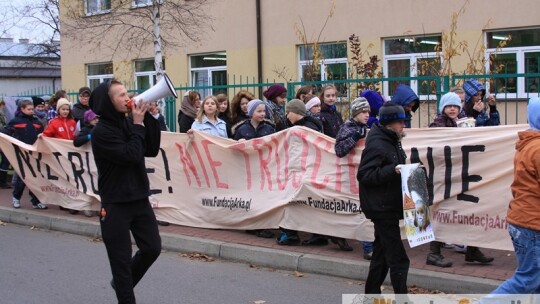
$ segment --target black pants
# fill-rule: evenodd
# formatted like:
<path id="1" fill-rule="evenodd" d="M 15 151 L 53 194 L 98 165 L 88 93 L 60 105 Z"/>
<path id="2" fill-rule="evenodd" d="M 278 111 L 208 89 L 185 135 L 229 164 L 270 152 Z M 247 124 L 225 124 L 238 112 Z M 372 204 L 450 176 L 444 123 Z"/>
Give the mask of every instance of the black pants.
<path id="1" fill-rule="evenodd" d="M 409 260 L 401 239 L 399 224 L 399 220 L 395 219 L 377 219 L 373 221 L 375 229 L 375 240 L 373 246 L 373 252 L 368 275 L 366 282 L 365 291 L 366 294 L 380 294 L 382 285 L 386 277 L 389 269 L 391 281 L 395 294 L 407 294 L 407 278 L 409 266 Z"/>
<path id="2" fill-rule="evenodd" d="M 135 298 L 133 289 L 160 254 L 161 250 L 161 241 L 155 215 L 147 198 L 142 200 L 132 202 L 113 204 L 103 203 L 100 219 L 103 240 L 106 247 L 112 272 L 115 290 L 117 295 L 118 303 L 135 303 Z M 130 230 L 139 249 L 132 257 L 132 248 L 130 234 Z M 104 217 L 102 213 L 106 213 Z"/>

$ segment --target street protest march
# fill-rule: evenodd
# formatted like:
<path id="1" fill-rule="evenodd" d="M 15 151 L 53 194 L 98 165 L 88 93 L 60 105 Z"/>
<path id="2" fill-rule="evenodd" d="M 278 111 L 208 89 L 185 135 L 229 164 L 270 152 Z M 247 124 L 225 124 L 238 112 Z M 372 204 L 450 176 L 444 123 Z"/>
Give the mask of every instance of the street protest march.
<path id="1" fill-rule="evenodd" d="M 261 138 L 239 142 L 196 132 L 192 135 L 166 132 L 162 133 L 161 149 L 158 157 L 145 159 L 152 192 L 150 199 L 158 219 L 185 226 L 219 229 L 240 229 L 285 228 L 359 240 L 373 240 L 373 224 L 363 216 L 359 201 L 359 189 L 356 175 L 365 141 L 361 139 L 355 149 L 344 159 L 336 157 L 332 138 L 303 127 L 295 127 Z M 511 196 L 510 186 L 513 179 L 513 160 L 518 131 L 528 129 L 527 124 L 479 128 L 442 128 L 408 129 L 402 144 L 410 163 L 423 163 L 429 181 L 427 190 L 434 203 L 430 208 L 432 230 L 437 240 L 497 249 L 513 250 L 507 231 L 506 213 Z M 90 144 L 75 149 L 71 141 L 40 137 L 34 145 L 27 145 L 4 134 L 0 134 L 0 147 L 24 182 L 42 202 L 74 209 L 88 209 L 99 210 L 97 172 Z"/>

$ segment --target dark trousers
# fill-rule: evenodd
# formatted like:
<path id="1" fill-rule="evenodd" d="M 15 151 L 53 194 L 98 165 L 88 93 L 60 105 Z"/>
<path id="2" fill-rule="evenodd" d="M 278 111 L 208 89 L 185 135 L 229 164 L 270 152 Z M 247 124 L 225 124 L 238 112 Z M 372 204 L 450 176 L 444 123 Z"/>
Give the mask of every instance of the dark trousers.
<path id="1" fill-rule="evenodd" d="M 382 285 L 386 277 L 389 270 L 391 281 L 395 294 L 407 294 L 407 278 L 409 266 L 409 260 L 401 239 L 399 224 L 399 220 L 395 219 L 374 219 L 375 235 L 375 240 L 373 244 L 373 252 L 368 275 L 366 282 L 365 291 L 366 294 L 380 294 Z"/>
<path id="2" fill-rule="evenodd" d="M 136 303 L 133 289 L 141 279 L 159 255 L 161 251 L 161 240 L 155 215 L 147 198 L 142 200 L 132 202 L 113 204 L 102 203 L 102 209 L 100 217 L 101 229 L 104 243 L 106 247 L 112 272 L 115 290 L 117 295 L 118 303 Z M 130 234 L 130 230 L 133 235 L 137 246 L 140 249 L 132 257 L 132 248 Z"/>
<path id="3" fill-rule="evenodd" d="M 16 199 L 20 200 L 26 187 L 26 186 L 23 180 L 17 175 L 19 174 L 14 173 L 12 179 L 12 188 L 13 186 L 12 196 Z M 40 203 L 39 199 L 30 191 L 29 190 L 29 194 L 31 198 L 31 202 L 34 206 Z"/>

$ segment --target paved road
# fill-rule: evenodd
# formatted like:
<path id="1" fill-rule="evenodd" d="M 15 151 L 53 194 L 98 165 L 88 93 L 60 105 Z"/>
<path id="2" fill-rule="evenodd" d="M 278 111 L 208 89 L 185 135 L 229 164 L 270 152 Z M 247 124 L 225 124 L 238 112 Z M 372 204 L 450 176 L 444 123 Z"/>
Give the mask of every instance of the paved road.
<path id="1" fill-rule="evenodd" d="M 8 304 L 15 303 L 38 303 L 42 304 L 55 303 L 115 303 L 115 298 L 109 283 L 111 276 L 104 246 L 101 242 L 84 237 L 51 231 L 47 231 L 11 224 L 0 225 L 0 302 Z M 299 277 L 291 272 L 249 266 L 245 264 L 233 263 L 222 261 L 205 262 L 191 259 L 172 252 L 164 252 L 135 289 L 138 303 L 221 303 L 225 304 L 250 303 L 341 303 L 343 293 L 359 293 L 363 291 L 363 284 L 358 281 L 309 274 Z"/>

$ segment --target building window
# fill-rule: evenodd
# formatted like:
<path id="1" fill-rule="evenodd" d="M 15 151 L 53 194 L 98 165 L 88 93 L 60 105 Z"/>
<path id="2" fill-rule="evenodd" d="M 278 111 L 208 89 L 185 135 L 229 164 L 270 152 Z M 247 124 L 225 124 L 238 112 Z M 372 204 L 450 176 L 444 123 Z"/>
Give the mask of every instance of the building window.
<path id="1" fill-rule="evenodd" d="M 202 97 L 210 95 L 216 95 L 222 93 L 227 93 L 226 88 L 210 88 L 213 86 L 227 86 L 227 58 L 225 52 L 220 52 L 218 53 L 212 53 L 200 55 L 194 55 L 190 56 L 190 73 L 192 86 L 197 87 L 203 87 L 198 90 Z"/>
<path id="2" fill-rule="evenodd" d="M 317 70 L 313 65 L 313 45 L 301 45 L 298 47 L 299 69 L 299 81 L 315 81 L 338 80 L 343 80 L 347 79 L 347 43 L 326 43 L 319 45 L 321 59 Z M 347 96 L 347 87 L 345 83 L 334 83 L 340 96 Z"/>
<path id="3" fill-rule="evenodd" d="M 486 59 L 489 59 L 486 68 L 495 75 L 500 74 L 525 74 L 540 73 L 540 28 L 535 29 L 529 29 L 487 32 L 486 35 L 487 46 L 486 53 Z M 513 77 L 509 75 L 509 77 L 496 77 L 489 83 L 489 92 L 496 94 L 500 97 L 513 98 L 528 98 L 531 93 L 538 94 L 539 90 L 540 77 L 535 76 L 531 77 Z"/>
<path id="4" fill-rule="evenodd" d="M 441 66 L 441 60 L 438 54 L 442 51 L 442 40 L 440 35 L 435 35 L 431 36 L 418 36 L 384 39 L 384 65 L 385 77 L 394 78 L 402 77 L 406 78 L 420 76 L 436 76 L 440 70 Z M 437 94 L 437 89 L 435 81 L 430 79 L 424 80 L 399 79 L 390 81 L 384 86 L 384 94 L 391 96 L 399 84 L 405 84 L 410 86 L 421 99 L 427 99 L 429 94 Z"/>
<path id="5" fill-rule="evenodd" d="M 113 78 L 113 63 L 104 63 L 102 64 L 95 64 L 87 65 L 87 80 L 88 86 L 93 90 L 100 84 L 105 81 L 109 80 Z"/>
<path id="6" fill-rule="evenodd" d="M 152 0 L 133 0 L 132 2 L 132 6 L 133 8 L 142 7 L 151 6 L 153 2 Z M 163 0 L 158 0 L 159 3 L 163 3 Z"/>
<path id="7" fill-rule="evenodd" d="M 155 70 L 154 59 L 147 59 L 145 60 L 138 60 L 134 61 L 135 79 L 135 86 L 138 91 L 143 91 L 155 85 L 157 81 L 156 79 L 157 75 Z M 165 66 L 164 61 L 162 64 L 164 72 L 165 70 Z"/>
<path id="8" fill-rule="evenodd" d="M 85 1 L 86 7 L 86 11 L 87 15 L 91 15 L 110 12 L 111 8 L 111 0 L 87 0 Z"/>

